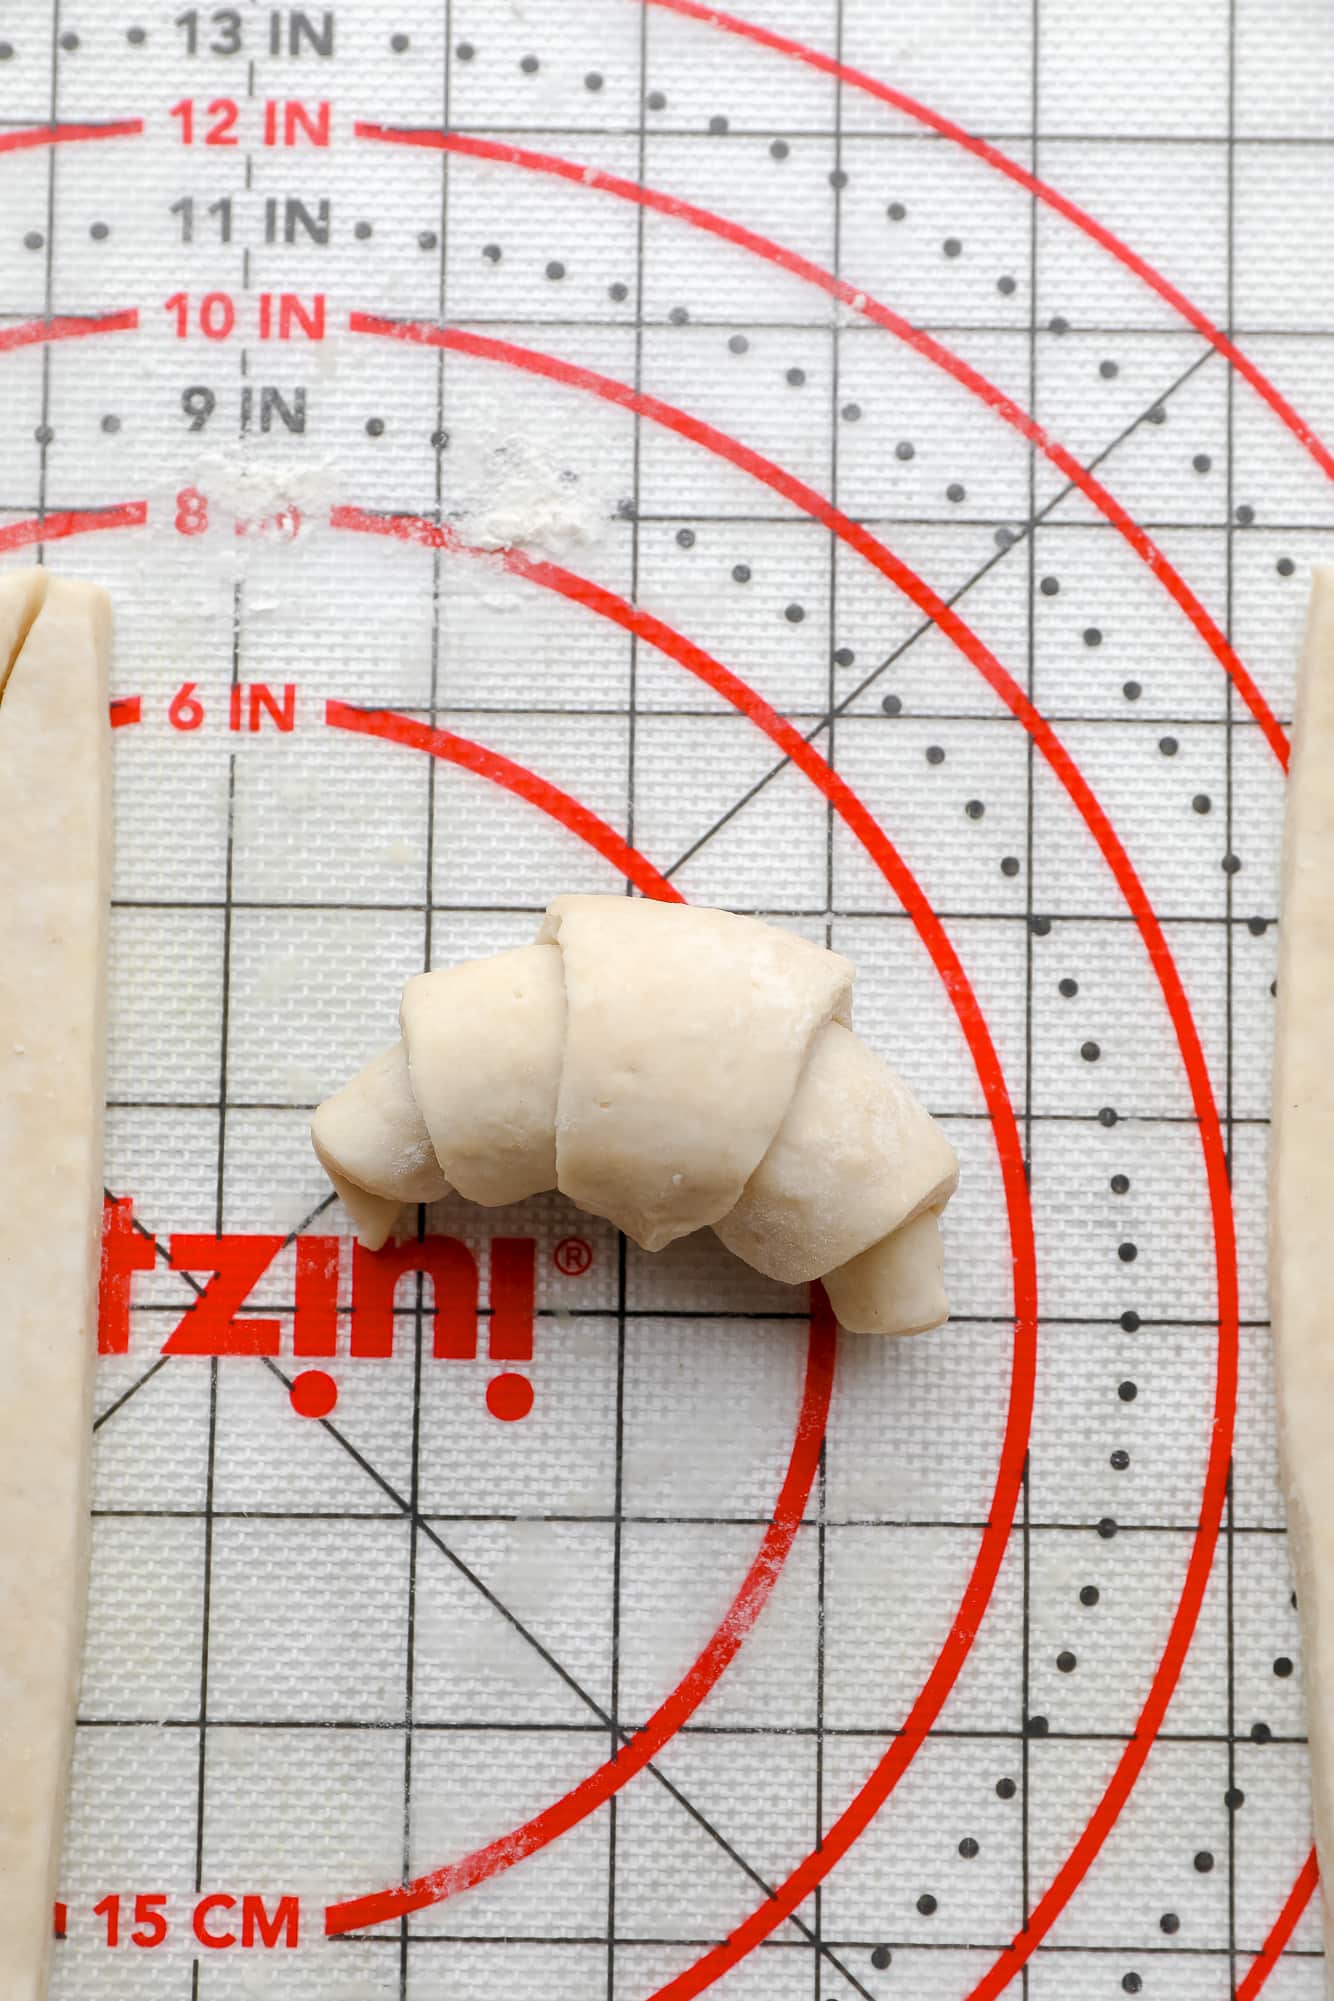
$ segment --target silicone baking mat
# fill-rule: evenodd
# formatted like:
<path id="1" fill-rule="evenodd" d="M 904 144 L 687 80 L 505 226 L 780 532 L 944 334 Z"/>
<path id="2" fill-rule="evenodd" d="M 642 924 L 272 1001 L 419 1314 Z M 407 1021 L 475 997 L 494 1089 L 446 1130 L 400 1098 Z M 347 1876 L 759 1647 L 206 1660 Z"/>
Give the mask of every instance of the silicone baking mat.
<path id="1" fill-rule="evenodd" d="M 329 8 L 12 0 L 0 10 L 0 552 L 103 580 L 115 594 L 118 838 L 93 1596 L 53 1992 L 64 2000 L 797 1999 L 1315 1996 L 1322 1991 L 1294 1612 L 1275 1469 L 1265 1290 L 1265 1153 L 1284 741 L 1309 565 L 1334 549 L 1332 21 L 1320 1 L 752 0 L 743 19 L 680 0 L 362 0 Z M 859 1024 L 943 1119 L 965 1163 L 947 1231 L 951 1325 L 914 1343 L 849 1338 L 701 1238 L 650 1259 L 553 1197 L 512 1212 L 430 1211 L 392 1306 L 308 1150 L 309 1107 L 391 1037 L 406 975 L 527 939 L 553 893 L 624 888 L 759 911 L 857 960 Z"/>

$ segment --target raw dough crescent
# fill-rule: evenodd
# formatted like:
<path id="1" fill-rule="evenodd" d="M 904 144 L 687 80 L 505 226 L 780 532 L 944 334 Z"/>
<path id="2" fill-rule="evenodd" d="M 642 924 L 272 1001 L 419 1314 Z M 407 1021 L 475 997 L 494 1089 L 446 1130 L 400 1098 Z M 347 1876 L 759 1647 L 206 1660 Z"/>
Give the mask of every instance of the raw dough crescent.
<path id="1" fill-rule="evenodd" d="M 536 944 L 410 980 L 400 1010 L 403 1038 L 315 1113 L 314 1145 L 369 1248 L 384 1244 L 402 1202 L 428 1199 L 432 1175 L 476 1202 L 499 1206 L 553 1188 L 653 1250 L 706 1223 L 751 1267 L 791 1284 L 824 1278 L 839 1317 L 852 1332 L 916 1333 L 947 1318 L 938 1214 L 958 1182 L 955 1152 L 909 1089 L 848 1027 L 853 969 L 845 958 L 749 917 L 612 896 L 563 896 L 551 904 Z"/>
<path id="2" fill-rule="evenodd" d="M 1286 812 L 1271 1163 L 1271 1316 L 1276 1359 L 1279 1431 L 1290 1547 L 1297 1586 L 1312 1779 L 1313 1812 L 1324 1905 L 1328 1992 L 1334 1996 L 1334 1323 L 1331 1319 L 1331 1244 L 1334 1240 L 1334 1064 L 1331 1060 L 1331 1023 L 1334 1018 L 1334 566 L 1315 570 L 1300 674 Z"/>
<path id="3" fill-rule="evenodd" d="M 0 1371 L 0 1991 L 7 2001 L 40 2001 L 45 1994 L 84 1620 L 88 1518 L 88 1466 L 102 1199 L 104 983 L 111 841 L 107 671 L 111 612 L 104 592 L 36 570 L 0 578 Z"/>

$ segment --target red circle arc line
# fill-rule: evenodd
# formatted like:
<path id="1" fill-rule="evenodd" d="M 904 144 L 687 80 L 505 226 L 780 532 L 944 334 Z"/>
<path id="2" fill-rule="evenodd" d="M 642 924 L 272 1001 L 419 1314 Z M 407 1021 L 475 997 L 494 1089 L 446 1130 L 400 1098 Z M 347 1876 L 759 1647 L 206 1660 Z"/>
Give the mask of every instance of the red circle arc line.
<path id="1" fill-rule="evenodd" d="M 100 316 L 53 316 L 0 327 L 0 353 L 37 344 L 137 329 L 139 324 L 138 309 L 130 308 Z"/>
<path id="2" fill-rule="evenodd" d="M 1036 1356 L 1036 1265 L 1029 1200 L 1018 1129 L 993 1043 L 964 970 L 919 886 L 863 805 L 784 720 L 726 669 L 656 620 L 552 564 L 531 565 L 515 551 L 497 552 L 502 564 L 609 616 L 613 604 L 647 641 L 683 661 L 770 734 L 788 732 L 802 749 L 801 762 L 880 867 L 917 929 L 940 975 L 968 1041 L 992 1117 L 1010 1225 L 1017 1319 L 1009 1406 L 992 1506 L 973 1571 L 936 1670 L 937 1698 L 922 1726 L 922 1737 L 962 1666 L 995 1583 L 1018 1497 L 1031 1416 Z M 522 1829 L 461 1862 L 376 1896 L 329 1907 L 325 1930 L 341 1931 L 423 1907 L 509 1866 L 533 1848 L 514 1849 Z M 682 1724 L 708 1691 L 703 1685 L 689 1689 L 689 1707 L 682 1706 L 683 1683 L 621 1753 L 550 1811 L 561 1815 L 561 1825 L 543 1831 L 543 1841 L 572 1824 L 567 1803 L 578 1798 L 580 1820 L 627 1781 Z M 477 555 L 449 529 L 414 517 L 388 518 L 340 507 L 330 514 L 333 526 L 380 534 L 421 546 Z M 360 723 L 363 730 L 428 749 L 436 733 L 409 718 L 375 716 Z M 443 754 L 476 770 L 476 745 L 460 758 L 457 739 L 449 739 Z M 522 787 L 512 782 L 521 769 L 503 760 L 513 789 L 539 803 L 526 773 Z M 336 706 L 345 727 L 357 714 Z"/>
<path id="3" fill-rule="evenodd" d="M 77 510 L 55 510 L 0 527 L 0 553 L 16 548 L 66 539 L 76 535 L 120 528 L 146 525 L 148 511 L 147 501 L 138 500 L 101 508 Z"/>
<path id="4" fill-rule="evenodd" d="M 1161 583 L 1222 666 L 1286 770 L 1287 739 L 1266 700 L 1222 630 L 1162 550 L 1104 485 L 1010 396 L 946 346 L 867 293 L 796 252 L 732 220 L 680 198 L 589 165 L 495 141 L 438 129 L 399 129 L 359 120 L 353 128 L 358 137 L 380 142 L 448 152 L 565 180 L 678 220 L 753 254 L 819 289 L 888 332 L 952 378 L 1034 446 L 1089 500 Z"/>
<path id="5" fill-rule="evenodd" d="M 1319 1873 L 1316 1851 L 1312 1847 L 1259 1953 L 1236 1988 L 1235 2001 L 1255 2001 L 1272 1972 L 1318 1885 Z"/>
<path id="6" fill-rule="evenodd" d="M 363 710 L 332 699 L 326 705 L 326 723 L 332 727 L 397 743 L 467 770 L 521 798 L 573 832 L 651 900 L 684 902 L 681 893 L 653 864 L 589 808 L 527 768 L 471 740 L 393 712 Z M 361 527 L 356 510 L 333 509 L 333 527 Z M 412 532 L 379 529 L 403 541 L 424 542 L 413 521 Z"/>
<path id="7" fill-rule="evenodd" d="M 1130 1742 L 1087 1828 L 1018 1938 L 977 1992 L 1000 1992 L 1054 1920 L 1093 1860 L 1137 1778 L 1179 1675 L 1206 1587 L 1225 1489 L 1236 1384 L 1236 1285 L 1231 1213 L 1216 1110 L 1185 994 L 1176 981 L 1180 1013 L 1169 1004 L 1194 1090 L 1204 1138 L 1219 1267 L 1219 1356 L 1214 1419 L 1199 1528 L 1166 1647 Z M 961 1651 L 949 1659 L 961 1622 L 953 1630 L 896 1743 L 811 1857 L 719 1947 L 708 1953 L 653 1999 L 679 2001 L 700 1992 L 783 1922 L 863 1832 L 918 1749 L 960 1669 L 986 1605 L 983 1599 Z M 842 784 L 798 733 L 717 662 L 657 620 L 583 578 L 508 550 L 501 556 L 507 568 L 600 611 L 680 662 L 757 720 L 791 756 Z M 338 508 L 334 522 L 475 554 L 450 531 L 413 519 L 390 519 Z M 1166 998 L 1176 971 L 1160 931 L 1155 963 Z M 1100 817 L 1102 810 L 1071 763 L 1070 771 L 1086 795 L 1080 811 Z M 1105 832 L 1116 849 L 1121 846 L 1104 817 Z M 1010 681 L 998 662 L 992 662 L 996 675 Z M 1034 722 L 1050 735 L 1049 726 L 1034 714 Z M 1133 883 L 1133 870 L 1126 857 L 1123 865 Z"/>
<path id="8" fill-rule="evenodd" d="M 1334 455 L 1252 359 L 1169 279 L 1087 211 L 999 149 L 908 94 L 859 69 L 776 31 L 693 0 L 641 0 L 641 4 L 650 5 L 752 42 L 830 76 L 894 108 L 985 163 L 1065 219 L 1132 273 L 1207 340 L 1258 394 L 1329 479 L 1334 479 Z"/>
<path id="9" fill-rule="evenodd" d="M 128 118 L 97 123 L 71 123 L 43 125 L 0 133 L 0 154 L 45 146 L 140 135 L 145 128 L 142 118 Z"/>

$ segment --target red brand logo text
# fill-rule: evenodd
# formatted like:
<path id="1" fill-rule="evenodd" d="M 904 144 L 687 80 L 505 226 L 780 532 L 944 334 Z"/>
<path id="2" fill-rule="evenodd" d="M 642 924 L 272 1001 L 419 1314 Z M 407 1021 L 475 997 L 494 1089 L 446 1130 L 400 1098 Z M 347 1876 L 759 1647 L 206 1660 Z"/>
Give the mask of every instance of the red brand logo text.
<path id="1" fill-rule="evenodd" d="M 387 1359 L 394 1354 L 397 1303 L 401 1284 L 421 1276 L 430 1295 L 431 1354 L 441 1360 L 476 1360 L 481 1344 L 480 1277 L 477 1255 L 458 1239 L 441 1235 L 393 1243 L 373 1253 L 357 1242 L 350 1245 L 350 1309 L 339 1305 L 346 1241 L 334 1235 L 300 1235 L 172 1233 L 164 1246 L 135 1220 L 132 1198 L 108 1199 L 103 1208 L 98 1351 L 110 1356 L 129 1352 L 133 1279 L 159 1264 L 188 1276 L 197 1296 L 168 1333 L 160 1353 L 180 1357 L 280 1357 L 285 1314 L 246 1312 L 251 1296 L 282 1251 L 293 1249 L 294 1282 L 290 1353 L 298 1361 L 330 1360 L 339 1356 L 339 1311 L 348 1317 L 347 1356 L 351 1359 Z M 536 1242 L 531 1237 L 495 1237 L 489 1242 L 486 1356 L 501 1365 L 531 1364 L 534 1345 Z M 487 1402 L 494 1416 L 510 1421 L 526 1416 L 533 1403 L 532 1385 L 526 1376 L 508 1365 L 488 1385 Z M 294 1407 L 303 1415 L 325 1417 L 336 1400 L 336 1387 L 324 1371 L 300 1374 L 292 1390 Z M 565 1239 L 557 1249 L 556 1267 L 565 1274 L 585 1272 L 592 1263 L 592 1250 L 580 1239 Z"/>

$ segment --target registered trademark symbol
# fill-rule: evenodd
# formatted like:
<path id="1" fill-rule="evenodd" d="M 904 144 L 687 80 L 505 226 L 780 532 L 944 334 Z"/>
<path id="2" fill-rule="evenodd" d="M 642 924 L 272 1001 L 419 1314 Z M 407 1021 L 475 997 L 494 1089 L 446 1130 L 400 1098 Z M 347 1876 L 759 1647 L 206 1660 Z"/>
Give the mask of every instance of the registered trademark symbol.
<path id="1" fill-rule="evenodd" d="M 586 1240 L 576 1237 L 569 1237 L 560 1241 L 554 1248 L 553 1260 L 560 1273 L 569 1276 L 578 1276 L 588 1271 L 593 1261 L 593 1249 Z"/>

